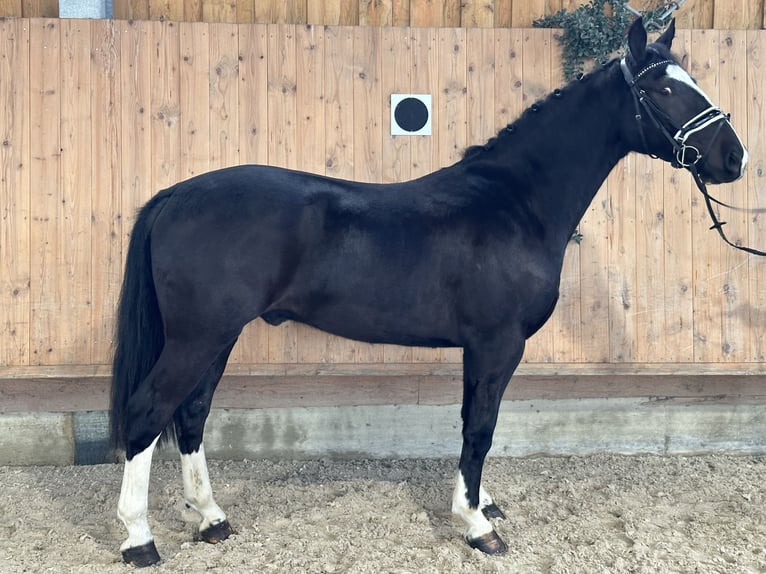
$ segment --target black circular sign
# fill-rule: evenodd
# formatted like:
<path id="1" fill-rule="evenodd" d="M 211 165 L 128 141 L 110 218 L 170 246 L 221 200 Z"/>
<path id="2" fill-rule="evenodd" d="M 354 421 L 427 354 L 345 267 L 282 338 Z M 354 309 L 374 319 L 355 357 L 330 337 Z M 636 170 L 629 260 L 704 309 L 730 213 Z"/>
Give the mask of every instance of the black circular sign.
<path id="1" fill-rule="evenodd" d="M 410 132 L 417 132 L 425 126 L 428 120 L 428 110 L 425 104 L 420 100 L 411 96 L 400 101 L 396 106 L 394 113 L 396 123 L 404 130 Z"/>

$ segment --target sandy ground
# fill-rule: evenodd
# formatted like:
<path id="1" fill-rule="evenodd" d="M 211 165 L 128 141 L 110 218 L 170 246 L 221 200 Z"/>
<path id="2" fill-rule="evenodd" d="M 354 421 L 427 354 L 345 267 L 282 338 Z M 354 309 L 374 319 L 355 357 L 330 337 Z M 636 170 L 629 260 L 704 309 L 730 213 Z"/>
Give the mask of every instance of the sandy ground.
<path id="1" fill-rule="evenodd" d="M 150 521 L 163 562 L 147 572 L 370 573 L 695 573 L 766 573 L 766 457 L 625 457 L 604 455 L 580 458 L 492 459 L 485 470 L 485 483 L 509 518 L 496 526 L 511 548 L 504 557 L 486 557 L 461 542 L 461 526 L 452 519 L 449 509 L 456 461 L 452 460 L 292 461 L 211 462 L 210 472 L 219 503 L 224 507 L 238 534 L 216 546 L 194 541 L 196 515 L 183 506 L 179 464 L 155 461 L 150 492 Z M 0 468 L 0 572 L 123 573 L 132 569 L 122 564 L 118 548 L 125 535 L 115 515 L 122 470 L 121 466 Z"/>

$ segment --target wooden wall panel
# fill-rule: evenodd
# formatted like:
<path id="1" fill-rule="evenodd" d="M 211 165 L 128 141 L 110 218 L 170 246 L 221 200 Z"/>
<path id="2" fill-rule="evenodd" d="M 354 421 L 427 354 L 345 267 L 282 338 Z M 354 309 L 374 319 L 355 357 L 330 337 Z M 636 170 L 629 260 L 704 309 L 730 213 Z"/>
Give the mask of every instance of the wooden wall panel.
<path id="1" fill-rule="evenodd" d="M 60 21 L 52 20 L 34 20 L 30 24 L 30 61 L 39 63 L 30 67 L 30 143 L 31 169 L 30 180 L 31 202 L 30 237 L 31 244 L 30 265 L 30 319 L 30 362 L 35 365 L 54 364 L 66 361 L 59 347 L 61 341 L 60 324 L 64 302 L 57 288 L 61 286 L 58 272 L 63 260 L 59 236 L 61 198 L 60 173 L 61 144 L 60 139 L 61 112 L 60 49 Z"/>
<path id="2" fill-rule="evenodd" d="M 100 364 L 108 362 L 113 348 L 113 328 L 122 272 L 121 163 L 114 160 L 122 155 L 120 68 L 120 22 L 112 21 L 103 25 L 91 25 L 90 110 L 92 185 L 91 198 L 92 212 L 91 235 L 92 318 L 91 363 Z"/>
<path id="3" fill-rule="evenodd" d="M 266 23 L 367 26 L 470 27 L 532 27 L 533 20 L 556 13 L 561 8 L 572 11 L 586 0 L 239 0 L 235 2 L 224 0 L 116 0 L 113 3 L 113 18 L 123 20 L 149 20 L 228 23 Z M 690 29 L 760 29 L 764 27 L 764 0 L 687 0 L 677 13 L 679 27 Z M 58 0 L 0 0 L 0 17 L 58 17 Z"/>
<path id="4" fill-rule="evenodd" d="M 90 95 L 91 80 L 90 73 L 91 39 L 90 20 L 60 20 L 61 33 L 60 72 L 60 167 L 59 208 L 56 217 L 58 224 L 56 242 L 58 246 L 56 271 L 54 277 L 56 296 L 61 305 L 58 317 L 51 317 L 49 325 L 54 325 L 58 340 L 48 357 L 52 364 L 64 363 L 87 364 L 91 362 L 91 308 L 92 304 L 91 283 L 91 230 L 92 168 L 91 164 Z"/>
<path id="5" fill-rule="evenodd" d="M 747 142 L 750 160 L 746 176 L 748 185 L 747 194 L 747 206 L 756 208 L 766 209 L 766 134 L 762 128 L 766 123 L 766 35 L 762 32 L 747 32 L 747 54 L 748 68 L 747 83 L 748 105 L 747 109 L 748 125 Z M 766 262 L 760 257 L 749 257 L 748 262 L 748 289 L 749 301 L 743 304 L 743 311 L 749 318 L 750 347 L 749 352 L 750 360 L 762 362 L 766 361 L 766 331 L 763 327 L 766 323 L 766 310 L 761 302 L 766 301 Z M 750 214 L 748 229 L 748 245 L 766 245 L 766 213 Z"/>
<path id="6" fill-rule="evenodd" d="M 30 281 L 31 245 L 30 230 L 31 216 L 30 193 L 30 119 L 30 30 L 27 20 L 2 20 L 0 24 L 0 77 L 14 80 L 0 83 L 0 199 L 0 331 L 3 341 L 0 345 L 0 365 L 16 366 L 30 364 Z"/>
<path id="7" fill-rule="evenodd" d="M 247 162 L 267 163 L 368 181 L 398 181 L 422 175 L 459 159 L 465 146 L 485 141 L 557 85 L 558 57 L 550 30 L 295 26 L 291 25 L 21 20 L 0 22 L 1 67 L 15 82 L 0 84 L 0 132 L 5 142 L 0 150 L 0 255 L 3 369 L 33 369 L 50 374 L 62 368 L 108 364 L 120 271 L 136 208 L 164 186 L 213 168 Z M 600 366 L 697 364 L 724 370 L 758 368 L 766 353 L 761 302 L 766 296 L 766 262 L 725 247 L 714 232 L 689 174 L 632 154 L 614 170 L 581 222 L 582 245 L 570 245 L 562 280 L 562 301 L 550 322 L 529 342 L 525 365 Z M 741 31 L 680 31 L 676 49 L 687 57 L 701 86 L 729 112 L 750 146 L 751 166 L 743 181 L 714 189 L 721 199 L 740 205 L 766 207 L 762 129 L 766 92 L 761 73 L 766 56 L 764 33 Z M 231 361 L 243 374 L 265 369 L 272 373 L 329 363 L 350 364 L 361 373 L 368 366 L 428 363 L 443 369 L 460 361 L 459 351 L 362 345 L 289 323 L 277 329 L 257 321 L 243 332 Z M 411 92 L 434 95 L 434 136 L 392 137 L 389 132 L 391 92 Z M 731 238 L 759 247 L 766 245 L 763 213 L 723 212 Z"/>

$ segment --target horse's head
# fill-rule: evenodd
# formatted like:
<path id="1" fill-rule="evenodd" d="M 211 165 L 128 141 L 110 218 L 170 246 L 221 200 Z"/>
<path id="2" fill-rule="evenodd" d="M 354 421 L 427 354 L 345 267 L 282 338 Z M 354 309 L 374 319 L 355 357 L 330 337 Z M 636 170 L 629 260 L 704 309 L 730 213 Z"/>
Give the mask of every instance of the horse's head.
<path id="1" fill-rule="evenodd" d="M 729 121 L 729 116 L 720 111 L 669 51 L 675 32 L 674 20 L 656 42 L 647 45 L 647 35 L 640 17 L 631 27 L 628 33 L 628 53 L 621 63 L 623 74 L 632 92 L 635 108 L 632 112 L 636 119 L 629 128 L 638 132 L 633 139 L 637 150 L 659 157 L 677 166 L 696 170 L 703 181 L 710 183 L 732 182 L 742 176 L 748 159 L 747 151 Z"/>

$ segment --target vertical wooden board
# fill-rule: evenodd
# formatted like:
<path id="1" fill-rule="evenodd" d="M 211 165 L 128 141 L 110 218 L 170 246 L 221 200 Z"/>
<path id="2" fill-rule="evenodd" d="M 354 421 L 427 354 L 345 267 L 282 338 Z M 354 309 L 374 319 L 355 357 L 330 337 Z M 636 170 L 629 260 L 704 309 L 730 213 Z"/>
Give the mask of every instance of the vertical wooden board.
<path id="1" fill-rule="evenodd" d="M 434 26 L 432 13 L 433 9 L 433 2 L 430 0 L 410 0 L 410 25 L 413 27 L 430 27 Z"/>
<path id="2" fill-rule="evenodd" d="M 432 94 L 432 126 L 435 131 L 441 112 L 437 104 L 439 88 L 439 54 L 437 34 L 437 30 L 433 28 L 411 28 L 412 48 L 412 73 L 411 84 L 413 93 Z M 411 166 L 411 176 L 415 178 L 434 171 L 438 165 L 436 155 L 438 151 L 438 132 L 434 131 L 434 136 L 414 136 L 410 142 Z M 418 347 L 412 349 L 412 360 L 417 363 L 428 363 L 440 361 L 443 355 L 440 349 Z"/>
<path id="3" fill-rule="evenodd" d="M 406 27 L 410 26 L 410 0 L 392 0 L 392 26 L 397 27 Z"/>
<path id="4" fill-rule="evenodd" d="M 495 29 L 495 69 L 495 130 L 498 130 L 514 121 L 521 113 L 523 109 L 522 55 L 523 37 L 523 31 L 516 29 Z"/>
<path id="5" fill-rule="evenodd" d="M 296 30 L 297 78 L 296 87 L 297 129 L 301 142 L 297 166 L 300 170 L 321 174 L 325 174 L 325 98 L 324 75 L 325 47 L 324 26 L 297 26 Z"/>
<path id="6" fill-rule="evenodd" d="M 155 192 L 152 182 L 151 93 L 151 70 L 152 52 L 150 28 L 151 24 L 145 21 L 120 22 L 120 76 L 121 110 L 120 119 L 123 142 L 121 153 L 122 252 L 125 254 L 137 211 Z"/>
<path id="7" fill-rule="evenodd" d="M 609 292 L 609 361 L 615 363 L 634 362 L 637 352 L 636 315 L 635 311 L 636 277 L 635 244 L 636 240 L 635 162 L 636 155 L 631 153 L 614 168 L 607 179 L 608 203 L 607 228 L 608 238 Z"/>
<path id="8" fill-rule="evenodd" d="M 183 5 L 181 1 L 175 0 L 149 0 L 149 19 L 156 21 L 168 21 L 177 22 L 183 20 Z"/>
<path id="9" fill-rule="evenodd" d="M 456 28 L 461 26 L 461 5 L 464 0 L 442 0 L 441 20 L 438 26 Z"/>
<path id="10" fill-rule="evenodd" d="M 324 26 L 296 26 L 296 83 L 297 131 L 301 140 L 300 152 L 297 162 L 298 169 L 314 173 L 325 174 L 325 110 L 324 65 L 325 55 Z M 326 360 L 327 350 L 327 335 L 305 325 L 297 325 L 297 341 L 298 363 L 318 363 Z"/>
<path id="11" fill-rule="evenodd" d="M 22 0 L 0 0 L 0 17 L 9 18 L 18 18 L 23 16 L 22 4 Z"/>
<path id="12" fill-rule="evenodd" d="M 92 214 L 91 234 L 92 318 L 92 354 L 90 362 L 94 364 L 106 364 L 110 362 L 117 304 L 119 296 L 122 261 L 121 239 L 122 235 L 121 200 L 121 157 L 122 151 L 120 73 L 120 23 L 113 20 L 102 20 L 91 23 L 91 45 L 90 98 L 91 116 Z"/>
<path id="13" fill-rule="evenodd" d="M 256 22 L 255 1 L 257 0 L 243 0 L 235 3 L 235 18 L 237 23 L 247 24 Z"/>
<path id="14" fill-rule="evenodd" d="M 296 63 L 295 26 L 281 24 L 268 27 L 269 40 L 268 49 L 268 125 L 269 141 L 268 158 L 269 164 L 289 168 L 297 168 L 296 129 Z"/>
<path id="15" fill-rule="evenodd" d="M 513 0 L 494 0 L 494 28 L 511 28 L 512 24 L 513 12 L 512 8 Z"/>
<path id="16" fill-rule="evenodd" d="M 181 132 L 180 119 L 180 42 L 179 25 L 174 22 L 152 22 L 150 25 L 152 48 L 151 85 L 151 99 L 152 177 L 152 185 L 155 190 L 167 188 L 178 182 L 180 178 Z"/>
<path id="17" fill-rule="evenodd" d="M 325 61 L 324 74 L 325 96 L 325 173 L 330 176 L 347 179 L 354 179 L 354 168 L 355 132 L 353 119 L 354 111 L 354 76 L 355 70 L 351 56 L 354 50 L 354 27 L 330 27 L 325 29 Z M 340 337 L 328 335 L 326 357 L 328 362 L 337 363 L 350 363 L 355 361 L 356 346 L 349 341 Z"/>
<path id="18" fill-rule="evenodd" d="M 359 0 L 359 26 L 391 26 L 393 15 L 393 0 Z"/>
<path id="19" fill-rule="evenodd" d="M 183 180 L 210 170 L 211 144 L 210 128 L 211 124 L 210 81 L 210 24 L 202 22 L 179 24 L 180 32 L 179 44 L 180 54 L 179 72 L 180 92 L 179 98 L 180 106 L 180 158 L 179 175 Z"/>
<path id="20" fill-rule="evenodd" d="M 461 15 L 461 27 L 466 28 L 480 27 L 481 28 L 492 28 L 495 24 L 495 14 L 494 10 L 496 1 L 491 0 L 463 0 L 460 5 Z"/>
<path id="21" fill-rule="evenodd" d="M 58 0 L 22 0 L 22 12 L 24 18 L 59 18 Z"/>
<path id="22" fill-rule="evenodd" d="M 113 18 L 117 20 L 148 20 L 149 12 L 148 0 L 113 0 Z"/>
<path id="23" fill-rule="evenodd" d="M 462 154 L 468 144 L 468 131 L 467 92 L 468 88 L 467 67 L 467 53 L 466 31 L 462 29 L 444 28 L 437 31 L 439 55 L 438 76 L 438 93 L 434 103 L 437 111 L 434 133 L 437 139 L 437 166 L 442 167 L 454 164 L 462 158 Z M 449 348 L 441 350 L 441 362 L 458 363 L 462 361 L 462 350 Z"/>
<path id="24" fill-rule="evenodd" d="M 434 128 L 437 147 L 437 167 L 444 167 L 452 164 L 461 159 L 463 151 L 468 146 L 467 131 L 467 78 L 466 31 L 461 29 L 444 29 L 437 30 L 439 56 L 438 65 L 438 92 L 434 103 L 438 111 Z"/>
<path id="25" fill-rule="evenodd" d="M 202 21 L 212 23 L 236 23 L 238 20 L 238 3 L 227 1 L 229 0 L 205 0 L 202 3 Z"/>
<path id="26" fill-rule="evenodd" d="M 355 26 L 359 24 L 359 0 L 328 0 L 321 2 L 308 1 L 307 5 L 307 23 L 316 25 L 335 26 Z"/>
<path id="27" fill-rule="evenodd" d="M 746 174 L 748 187 L 747 206 L 751 208 L 766 208 L 766 134 L 762 128 L 766 123 L 766 34 L 762 31 L 748 31 L 747 36 L 747 51 L 748 69 L 747 84 L 748 104 L 747 115 L 748 119 L 747 144 L 750 159 Z M 749 257 L 748 262 L 749 302 L 747 306 L 750 328 L 750 338 L 749 361 L 766 362 L 766 331 L 763 327 L 766 323 L 766 311 L 761 303 L 766 300 L 766 261 L 761 257 Z M 748 245 L 763 249 L 766 244 L 766 213 L 752 213 L 749 218 L 748 235 Z"/>
<path id="28" fill-rule="evenodd" d="M 522 75 L 522 107 L 526 108 L 536 101 L 542 98 L 548 93 L 552 80 L 552 75 L 556 73 L 551 71 L 551 41 L 552 37 L 550 29 L 527 29 L 523 32 L 522 55 L 523 60 Z M 554 358 L 555 323 L 552 318 L 528 341 L 524 358 L 525 362 L 536 363 L 552 362 Z"/>
<path id="29" fill-rule="evenodd" d="M 57 305 L 61 305 L 59 317 L 50 317 L 50 346 L 55 350 L 46 357 L 53 364 L 89 364 L 91 357 L 91 307 L 92 303 L 91 282 L 91 157 L 90 60 L 91 20 L 60 20 L 61 32 L 61 123 L 60 127 L 61 183 L 58 219 L 56 282 Z"/>
<path id="30" fill-rule="evenodd" d="M 406 28 L 387 27 L 382 30 L 381 51 L 384 64 L 381 70 L 382 107 L 385 111 L 382 120 L 383 127 L 382 148 L 382 180 L 389 183 L 405 181 L 411 179 L 411 143 L 414 136 L 391 136 L 389 121 L 392 112 L 390 104 L 390 95 L 394 93 L 410 93 L 412 74 L 412 40 L 410 30 Z M 412 363 L 412 348 L 393 345 L 383 345 L 383 361 L 387 363 Z"/>
<path id="31" fill-rule="evenodd" d="M 269 164 L 291 168 L 297 168 L 296 97 L 296 49 L 295 26 L 283 24 L 269 26 L 268 63 L 268 121 L 269 143 Z M 297 332 L 296 323 L 287 322 L 281 325 L 268 330 L 269 363 L 292 363 L 297 361 Z"/>
<path id="32" fill-rule="evenodd" d="M 595 197 L 580 223 L 579 230 L 583 237 L 579 249 L 579 269 L 580 275 L 579 298 L 581 327 L 578 334 L 580 342 L 580 358 L 583 362 L 604 363 L 609 362 L 609 321 L 608 234 L 609 200 L 608 185 L 606 181 Z"/>
<path id="33" fill-rule="evenodd" d="M 280 24 L 305 24 L 307 21 L 307 4 L 306 0 L 282 0 L 273 4 L 272 13 L 272 22 Z"/>
<path id="34" fill-rule="evenodd" d="M 34 365 L 49 364 L 61 354 L 56 347 L 60 344 L 60 335 L 56 329 L 62 303 L 57 289 L 59 285 L 59 207 L 62 199 L 60 185 L 60 119 L 61 105 L 60 56 L 60 21 L 42 19 L 29 22 L 30 30 L 30 61 L 38 64 L 30 66 L 30 88 L 31 224 L 30 229 L 31 251 L 30 302 L 31 306 L 30 361 Z"/>
<path id="35" fill-rule="evenodd" d="M 381 84 L 381 29 L 377 27 L 371 28 L 354 28 L 353 66 L 354 70 L 353 83 L 354 169 L 354 179 L 358 181 L 371 182 L 382 182 L 381 156 L 382 152 L 382 121 L 384 107 L 382 103 Z M 383 346 L 354 342 L 356 363 L 379 363 L 383 361 Z"/>
<path id="36" fill-rule="evenodd" d="M 194 23 L 203 21 L 203 6 L 204 0 L 182 0 L 183 22 L 192 22 Z M 237 6 L 248 4 L 252 4 L 252 0 L 248 2 L 237 2 Z"/>
<path id="37" fill-rule="evenodd" d="M 354 152 L 354 177 L 357 181 L 378 182 L 382 180 L 381 171 L 382 120 L 381 67 L 381 31 L 376 28 L 356 28 L 354 34 L 353 66 L 354 66 L 353 86 Z"/>
<path id="38" fill-rule="evenodd" d="M 719 258 L 721 273 L 722 335 L 721 360 L 739 362 L 746 361 L 749 355 L 749 315 L 746 310 L 748 303 L 753 300 L 749 297 L 748 260 L 750 256 L 719 241 Z M 747 76 L 748 72 L 746 31 L 741 30 L 720 30 L 719 35 L 719 51 L 718 64 L 719 74 L 722 79 L 717 105 L 731 114 L 732 119 L 741 138 L 746 142 L 748 137 L 747 114 Z M 726 234 L 732 242 L 745 245 L 748 239 L 748 213 L 743 211 L 725 210 Z M 744 205 L 747 197 L 747 179 L 743 178 L 736 182 L 720 186 L 716 190 L 716 196 L 724 202 L 734 205 Z"/>
<path id="39" fill-rule="evenodd" d="M 721 359 L 722 339 L 722 299 L 724 282 L 720 262 L 720 240 L 716 234 L 709 232 L 709 217 L 702 199 L 698 194 L 694 194 L 692 202 L 692 225 L 694 273 L 693 295 L 694 311 L 694 357 L 697 362 L 716 362 Z M 718 66 L 719 32 L 714 30 L 692 31 L 692 54 L 690 71 L 702 88 L 715 103 L 719 100 L 719 81 Z"/>
<path id="40" fill-rule="evenodd" d="M 663 360 L 667 362 L 692 362 L 694 345 L 692 284 L 693 280 L 692 223 L 691 219 L 692 203 L 692 180 L 688 174 L 665 164 L 663 168 L 665 228 L 664 257 L 664 314 L 664 340 L 665 350 Z"/>
<path id="41" fill-rule="evenodd" d="M 497 133 L 495 122 L 496 109 L 495 98 L 495 71 L 496 73 L 494 31 L 486 28 L 472 28 L 465 31 L 466 43 L 466 53 L 467 71 L 466 75 L 467 99 L 466 104 L 467 130 L 466 141 L 467 145 L 482 144 Z"/>
<path id="42" fill-rule="evenodd" d="M 637 352 L 636 360 L 642 362 L 655 362 L 664 360 L 665 345 L 664 338 L 665 329 L 664 288 L 665 284 L 664 247 L 665 214 L 664 209 L 663 168 L 659 161 L 638 153 L 635 158 L 636 196 L 636 242 L 635 247 L 637 287 L 634 300 L 636 317 Z"/>
<path id="43" fill-rule="evenodd" d="M 546 0 L 513 0 L 512 5 L 511 23 L 514 28 L 531 28 L 534 20 L 538 19 L 546 15 L 546 11 L 547 4 Z"/>
<path id="44" fill-rule="evenodd" d="M 244 24 L 239 26 L 239 79 L 238 86 L 240 159 L 242 163 L 253 163 L 264 164 L 268 163 L 268 34 L 269 26 L 261 24 Z M 271 327 L 259 318 L 245 327 L 231 355 L 230 363 L 259 364 L 268 363 L 268 335 Z"/>
<path id="45" fill-rule="evenodd" d="M 676 24 L 679 29 L 684 29 L 688 30 L 695 29 L 708 29 L 713 27 L 715 0 L 686 0 L 681 10 L 677 11 Z"/>
<path id="46" fill-rule="evenodd" d="M 238 26 L 234 24 L 217 24 L 210 27 L 210 69 L 209 73 L 210 89 L 210 164 L 213 169 L 237 165 L 241 162 L 239 156 L 238 85 L 239 52 L 238 43 Z"/>
<path id="47" fill-rule="evenodd" d="M 0 148 L 0 334 L 0 364 L 10 366 L 24 366 L 29 364 L 30 320 L 30 264 L 31 256 L 30 233 L 30 120 L 30 23 L 20 20 L 0 20 L 0 77 L 15 79 L 0 83 L 0 140 L 4 143 Z"/>
<path id="48" fill-rule="evenodd" d="M 761 4 L 760 0 L 716 0 L 714 4 L 712 28 L 720 30 L 755 28 L 759 28 Z"/>

